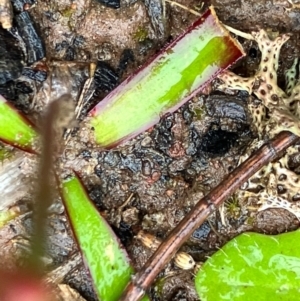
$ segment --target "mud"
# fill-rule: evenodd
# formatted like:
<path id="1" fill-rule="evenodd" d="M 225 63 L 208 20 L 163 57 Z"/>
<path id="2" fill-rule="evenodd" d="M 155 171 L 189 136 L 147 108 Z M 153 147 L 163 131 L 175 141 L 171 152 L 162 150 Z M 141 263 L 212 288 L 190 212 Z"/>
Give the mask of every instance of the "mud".
<path id="1" fill-rule="evenodd" d="M 212 84 L 210 95 L 198 95 L 175 113 L 163 117 L 159 124 L 132 140 L 109 151 L 91 147 L 88 137 L 82 132 L 74 131 L 64 151 L 63 168 L 72 168 L 81 175 L 91 198 L 108 221 L 126 248 L 137 270 L 145 263 L 152 253 L 134 237 L 142 229 L 163 239 L 193 207 L 198 200 L 219 183 L 238 164 L 239 158 L 256 135 L 246 104 L 250 96 L 244 93 L 238 93 L 228 96 L 214 90 Z M 184 31 L 197 17 L 181 8 L 167 4 L 166 19 L 162 18 L 162 8 L 159 1 L 120 1 L 120 9 L 109 8 L 94 0 L 62 1 L 38 1 L 27 12 L 45 48 L 45 58 L 40 65 L 25 63 L 21 54 L 12 67 L 9 79 L 1 83 L 0 92 L 25 112 L 30 118 L 38 123 L 42 112 L 50 101 L 66 91 L 70 92 L 75 103 L 89 74 L 89 64 L 93 62 L 97 64 L 93 97 L 83 110 L 82 118 L 93 104 L 97 102 L 125 78 L 135 71 L 163 46 Z M 230 239 L 243 231 L 255 231 L 275 234 L 298 228 L 298 222 L 293 215 L 284 210 L 270 210 L 262 212 L 255 210 L 256 204 L 240 204 L 233 196 L 225 205 L 225 213 L 217 212 L 193 234 L 182 250 L 191 254 L 196 261 L 202 262 Z M 262 27 L 274 32 L 287 32 L 292 37 L 282 49 L 279 73 L 281 87 L 285 85 L 284 72 L 299 55 L 300 10 L 294 7 L 287 1 L 257 1 L 217 0 L 204 2 L 203 10 L 211 4 L 215 6 L 218 15 L 222 22 L 247 33 Z M 53 211 L 49 216 L 49 245 L 47 249 L 46 267 L 49 272 L 69 262 L 78 251 L 63 211 Z M 197 300 L 193 285 L 193 271 L 181 271 L 171 262 L 155 283 L 160 290 L 151 289 L 152 300 Z M 31 212 L 24 214 L 0 230 L 1 255 L 13 265 L 19 264 L 19 244 L 10 243 L 17 237 L 29 238 L 31 231 Z M 96 300 L 88 274 L 81 262 L 68 272 L 62 272 L 60 281 L 73 287 L 88 300 Z M 248 55 L 234 69 L 237 74 L 244 76 L 252 75 L 260 63 L 260 53 L 255 42 L 239 39 Z M 25 186 L 22 199 L 31 205 L 32 191 Z M 197 9 L 198 2 L 186 0 L 179 2 L 188 7 Z M 32 183 L 36 175 L 31 171 Z M 6 58 L 11 60 L 12 51 Z"/>

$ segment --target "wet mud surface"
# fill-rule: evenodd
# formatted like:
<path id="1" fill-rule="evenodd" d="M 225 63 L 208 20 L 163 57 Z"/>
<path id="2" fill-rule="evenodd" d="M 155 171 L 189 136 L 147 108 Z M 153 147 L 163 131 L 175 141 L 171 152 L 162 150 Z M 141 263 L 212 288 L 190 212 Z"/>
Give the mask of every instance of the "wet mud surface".
<path id="1" fill-rule="evenodd" d="M 72 133 L 62 155 L 62 166 L 67 169 L 73 169 L 81 176 L 91 198 L 112 227 L 126 248 L 135 268 L 140 269 L 153 252 L 141 244 L 136 235 L 141 229 L 163 240 L 167 235 L 204 195 L 219 183 L 237 166 L 240 156 L 246 153 L 248 146 L 258 136 L 246 103 L 253 97 L 242 91 L 227 95 L 215 90 L 213 85 L 206 92 L 192 99 L 175 113 L 163 116 L 157 125 L 135 138 L 111 150 L 102 150 L 93 146 L 83 131 Z M 89 110 L 124 79 L 132 74 L 165 45 L 185 30 L 197 17 L 181 8 L 166 4 L 166 19 L 162 17 L 161 2 L 127 0 L 102 2 L 90 0 L 40 1 L 36 3 L 13 0 L 16 27 L 23 27 L 23 32 L 19 29 L 25 45 L 20 44 L 19 40 L 0 28 L 0 93 L 13 103 L 38 125 L 48 103 L 66 92 L 70 92 L 75 104 L 90 73 L 90 63 L 96 64 L 95 79 L 91 99 L 83 108 L 79 119 L 82 120 Z M 252 231 L 275 234 L 295 229 L 299 224 L 295 216 L 282 209 L 274 209 L 258 212 L 255 204 L 243 204 L 233 196 L 226 203 L 223 209 L 212 216 L 195 233 L 181 249 L 193 256 L 195 262 L 202 262 L 230 239 L 244 231 Z M 237 29 L 249 32 L 262 28 L 281 33 L 287 33 L 292 37 L 282 48 L 278 69 L 279 85 L 285 86 L 284 73 L 299 55 L 300 10 L 288 1 L 257 1 L 217 0 L 204 2 L 203 10 L 212 4 L 222 22 Z M 76 289 L 87 300 L 96 300 L 88 273 L 80 259 L 73 260 L 78 251 L 58 196 L 57 201 L 49 212 L 49 238 L 45 261 L 46 270 L 50 273 L 63 267 L 60 276 L 51 279 L 55 283 L 65 283 Z M 24 158 L 24 162 L 17 167 L 21 172 L 22 181 L 15 184 L 24 193 L 18 196 L 18 201 L 24 213 L 0 230 L 1 256 L 11 265 L 22 265 L 24 251 L 32 229 L 32 193 L 36 179 L 36 158 L 32 155 L 23 155 L 16 151 L 15 156 Z M 171 262 L 157 280 L 160 290 L 151 289 L 152 300 L 198 300 L 193 285 L 193 271 L 182 271 Z M 251 77 L 259 66 L 261 54 L 255 42 L 238 38 L 248 55 L 233 68 L 236 74 Z M 199 9 L 198 2 L 188 0 L 179 2 L 193 9 Z M 26 54 L 21 50 L 27 48 Z"/>

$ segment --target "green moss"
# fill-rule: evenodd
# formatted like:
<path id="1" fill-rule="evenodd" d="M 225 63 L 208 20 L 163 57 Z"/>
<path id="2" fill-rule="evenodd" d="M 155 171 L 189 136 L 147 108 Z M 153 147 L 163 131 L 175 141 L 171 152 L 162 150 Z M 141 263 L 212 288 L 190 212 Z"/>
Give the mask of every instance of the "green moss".
<path id="1" fill-rule="evenodd" d="M 194 113 L 197 120 L 201 120 L 203 116 L 204 112 L 204 109 L 201 107 L 195 107 L 197 108 L 193 108 L 193 113 Z"/>
<path id="2" fill-rule="evenodd" d="M 228 215 L 233 218 L 239 218 L 241 214 L 241 209 L 239 203 L 239 201 L 235 195 L 234 195 L 228 199 L 225 204 L 227 211 Z"/>
<path id="3" fill-rule="evenodd" d="M 19 213 L 15 208 L 11 208 L 6 210 L 0 211 L 0 229 L 7 225 L 8 221 L 9 222 L 18 216 L 19 216 Z"/>
<path id="4" fill-rule="evenodd" d="M 143 42 L 148 36 L 148 32 L 145 28 L 141 27 L 138 27 L 138 28 L 134 35 L 134 40 L 139 42 Z"/>
<path id="5" fill-rule="evenodd" d="M 74 12 L 74 11 L 75 10 L 70 7 L 66 7 L 66 8 L 60 11 L 61 15 L 66 18 L 70 18 Z"/>
<path id="6" fill-rule="evenodd" d="M 2 162 L 7 159 L 11 158 L 13 154 L 13 149 L 12 151 L 9 147 L 8 149 L 5 145 L 0 145 L 0 162 Z"/>
<path id="7" fill-rule="evenodd" d="M 248 217 L 245 222 L 245 224 L 253 226 L 255 221 L 255 218 L 253 217 Z"/>

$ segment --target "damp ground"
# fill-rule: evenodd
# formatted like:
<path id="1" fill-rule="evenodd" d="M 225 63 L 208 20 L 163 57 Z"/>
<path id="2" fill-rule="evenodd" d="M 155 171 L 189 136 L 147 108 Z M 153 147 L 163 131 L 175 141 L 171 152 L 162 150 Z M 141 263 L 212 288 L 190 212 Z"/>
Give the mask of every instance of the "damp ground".
<path id="1" fill-rule="evenodd" d="M 213 85 L 204 93 L 193 98 L 176 112 L 162 117 L 159 123 L 141 135 L 111 150 L 107 150 L 91 147 L 88 138 L 80 138 L 73 133 L 63 153 L 64 167 L 76 170 L 81 176 L 91 198 L 112 227 L 124 245 L 136 269 L 141 268 L 153 251 L 146 248 L 136 237 L 138 231 L 143 230 L 163 240 L 166 236 L 203 196 L 219 183 L 237 166 L 240 156 L 246 153 L 249 145 L 258 136 L 247 106 L 249 95 L 243 91 L 225 95 L 215 90 Z M 161 15 L 162 7 L 160 1 L 121 1 L 119 9 L 118 3 L 110 2 L 106 6 L 95 0 L 61 1 L 38 1 L 27 11 L 45 49 L 45 59 L 38 63 L 28 65 L 20 46 L 8 38 L 4 31 L 0 35 L 12 44 L 14 51 L 8 54 L 5 63 L 10 66 L 10 78 L 0 85 L 1 94 L 11 101 L 31 119 L 39 125 L 41 114 L 51 99 L 69 91 L 76 101 L 88 76 L 91 61 L 97 64 L 94 92 L 90 102 L 83 108 L 80 118 L 83 119 L 87 112 L 110 91 L 144 64 L 164 46 L 184 31 L 197 17 L 184 9 L 166 4 L 166 16 Z M 233 196 L 225 202 L 224 210 L 216 212 L 196 231 L 181 249 L 192 255 L 195 261 L 202 262 L 228 241 L 240 233 L 247 231 L 275 234 L 298 228 L 298 220 L 288 211 L 276 209 L 258 212 L 258 206 L 242 204 Z M 201 6 L 198 1 L 180 1 L 186 7 L 203 11 L 210 5 L 214 5 L 217 15 L 224 24 L 249 33 L 263 27 L 271 32 L 288 33 L 292 37 L 282 48 L 279 65 L 279 85 L 284 85 L 284 71 L 290 67 L 299 55 L 300 11 L 288 1 L 227 1 L 204 1 Z M 89 301 L 96 300 L 88 273 L 84 267 L 61 204 L 58 198 L 49 212 L 48 229 L 48 245 L 45 256 L 45 263 L 50 281 L 68 284 Z M 1 256 L 11 265 L 22 265 L 24 252 L 28 251 L 28 242 L 32 228 L 32 198 L 36 176 L 37 159 L 33 156 L 12 150 L 10 160 L 14 160 L 19 178 L 15 180 L 15 190 L 2 207 L 9 208 L 16 200 L 23 213 L 0 230 Z M 198 300 L 193 285 L 193 271 L 182 271 L 171 262 L 157 280 L 161 288 L 159 293 L 152 291 L 153 300 Z M 248 55 L 232 69 L 241 76 L 252 76 L 259 66 L 260 52 L 255 42 L 238 38 Z M 25 1 L 12 1 L 17 5 Z M 2 173 L 7 172 L 5 162 Z"/>

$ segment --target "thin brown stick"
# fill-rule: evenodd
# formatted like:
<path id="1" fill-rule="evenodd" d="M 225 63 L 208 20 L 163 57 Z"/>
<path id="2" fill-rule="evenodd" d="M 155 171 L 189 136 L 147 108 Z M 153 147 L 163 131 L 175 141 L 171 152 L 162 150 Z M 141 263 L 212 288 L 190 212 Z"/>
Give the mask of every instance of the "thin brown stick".
<path id="1" fill-rule="evenodd" d="M 42 127 L 42 151 L 39 166 L 39 175 L 37 184 L 35 197 L 36 199 L 34 216 L 33 217 L 33 225 L 32 246 L 32 254 L 28 261 L 32 269 L 35 268 L 38 272 L 41 268 L 41 261 L 44 251 L 44 246 L 46 239 L 46 228 L 47 208 L 51 205 L 52 199 L 52 187 L 51 183 L 52 173 L 52 169 L 54 162 L 54 139 L 55 135 L 53 126 L 58 110 L 59 103 L 57 101 L 53 101 L 49 106 L 44 117 L 44 123 Z"/>
<path id="2" fill-rule="evenodd" d="M 46 240 L 46 229 L 47 211 L 52 202 L 53 194 L 53 168 L 57 155 L 57 150 L 61 144 L 62 140 L 62 130 L 59 126 L 66 126 L 69 120 L 68 116 L 68 112 L 66 112 L 67 104 L 71 103 L 71 95 L 65 94 L 58 99 L 52 101 L 49 105 L 45 114 L 42 129 L 42 135 L 41 139 L 42 145 L 42 149 L 39 166 L 39 175 L 36 188 L 35 195 L 36 200 L 35 204 L 33 222 L 32 249 L 32 253 L 28 261 L 30 268 L 39 272 L 42 266 L 41 259 L 44 253 L 44 247 Z"/>
<path id="3" fill-rule="evenodd" d="M 239 166 L 224 180 L 207 195 L 199 201 L 191 212 L 174 228 L 166 239 L 144 266 L 133 278 L 125 290 L 119 301 L 137 301 L 141 299 L 146 290 L 150 286 L 157 275 L 160 272 L 182 245 L 190 236 L 206 219 L 212 213 L 237 189 L 261 168 L 266 164 L 281 156 L 282 152 L 297 141 L 300 138 L 289 132 L 281 132 L 276 137 L 256 151 L 255 153 Z"/>

